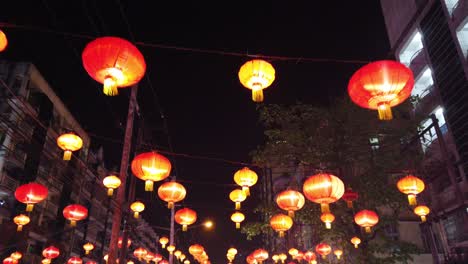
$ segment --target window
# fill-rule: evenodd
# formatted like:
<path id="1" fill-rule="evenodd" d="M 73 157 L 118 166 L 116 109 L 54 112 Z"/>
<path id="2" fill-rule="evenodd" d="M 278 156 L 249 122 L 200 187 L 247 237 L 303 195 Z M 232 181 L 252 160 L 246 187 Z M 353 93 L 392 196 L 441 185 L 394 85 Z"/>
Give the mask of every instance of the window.
<path id="1" fill-rule="evenodd" d="M 427 148 L 433 141 L 437 139 L 437 135 L 434 127 L 433 127 L 427 131 L 422 135 L 420 139 L 422 146 L 424 152 L 425 152 Z M 443 112 L 444 111 L 442 107 L 438 106 L 431 114 L 433 113 L 437 119 L 442 134 L 446 134 L 447 130 L 446 122 L 444 117 Z M 423 131 L 427 128 L 432 125 L 432 121 L 431 118 L 429 118 L 425 120 L 420 124 L 421 128 L 421 131 Z"/>
<path id="2" fill-rule="evenodd" d="M 371 137 L 370 139 L 369 137 L 369 142 L 371 146 L 372 150 L 374 150 L 375 151 L 379 149 L 379 141 L 378 137 Z"/>
<path id="3" fill-rule="evenodd" d="M 458 5 L 459 0 L 444 0 L 448 13 L 451 15 Z"/>
<path id="4" fill-rule="evenodd" d="M 432 72 L 430 68 L 426 66 L 422 72 L 417 78 L 415 82 L 415 84 L 411 94 L 413 96 L 419 96 L 417 97 L 422 98 L 431 92 L 430 91 L 430 90 L 433 84 Z"/>
<path id="5" fill-rule="evenodd" d="M 468 52 L 468 18 L 466 18 L 464 22 L 457 28 L 457 33 L 456 31 L 458 42 L 459 40 L 460 47 L 465 57 L 466 58 L 467 58 Z"/>
<path id="6" fill-rule="evenodd" d="M 421 33 L 417 30 L 413 34 L 409 41 L 404 48 L 400 51 L 399 58 L 400 62 L 408 66 L 412 63 L 411 62 L 423 48 L 422 37 Z"/>

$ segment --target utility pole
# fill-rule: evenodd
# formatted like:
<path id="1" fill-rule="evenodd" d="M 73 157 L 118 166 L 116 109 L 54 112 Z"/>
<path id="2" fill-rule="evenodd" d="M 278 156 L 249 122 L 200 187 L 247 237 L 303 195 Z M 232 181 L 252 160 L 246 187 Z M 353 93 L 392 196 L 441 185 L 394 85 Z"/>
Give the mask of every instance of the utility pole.
<path id="1" fill-rule="evenodd" d="M 117 247 L 121 224 L 123 211 L 122 206 L 127 206 L 126 199 L 126 187 L 127 175 L 130 153 L 133 128 L 134 118 L 134 114 L 136 103 L 136 98 L 138 86 L 135 85 L 131 87 L 131 92 L 128 111 L 126 127 L 124 138 L 124 142 L 121 161 L 120 172 L 119 176 L 121 181 L 121 185 L 118 190 L 116 199 L 115 208 L 112 221 L 111 239 L 110 240 L 109 247 L 108 264 L 116 264 L 116 260 L 118 249 L 118 245 Z M 127 245 L 123 245 L 124 248 Z"/>
<path id="2" fill-rule="evenodd" d="M 175 207 L 175 203 L 174 205 L 171 209 L 171 217 L 170 222 L 171 220 L 170 227 L 170 240 L 169 244 L 172 245 L 174 245 L 174 240 L 175 232 L 174 221 Z M 173 254 L 169 254 L 169 264 L 173 264 Z"/>

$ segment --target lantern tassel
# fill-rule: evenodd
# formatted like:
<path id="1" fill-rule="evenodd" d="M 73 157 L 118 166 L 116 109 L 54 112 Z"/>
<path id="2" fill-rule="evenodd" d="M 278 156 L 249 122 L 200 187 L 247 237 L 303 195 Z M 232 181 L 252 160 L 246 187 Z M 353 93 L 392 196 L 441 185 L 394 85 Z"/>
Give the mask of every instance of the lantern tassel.
<path id="1" fill-rule="evenodd" d="M 187 231 L 187 225 L 183 225 L 182 227 L 182 231 L 185 231 L 183 232 Z"/>
<path id="2" fill-rule="evenodd" d="M 421 221 L 424 222 L 426 222 L 427 218 L 426 220 L 426 216 L 422 215 L 421 217 Z"/>
<path id="3" fill-rule="evenodd" d="M 357 249 L 358 248 L 358 244 L 354 244 L 354 247 Z"/>
<path id="4" fill-rule="evenodd" d="M 88 250 L 87 250 L 85 251 L 85 255 L 87 255 L 91 252 Z"/>
<path id="5" fill-rule="evenodd" d="M 279 231 L 279 237 L 281 238 L 285 236 L 285 232 L 283 231 Z"/>
<path id="6" fill-rule="evenodd" d="M 166 244 L 162 244 L 162 245 L 163 250 L 166 246 Z"/>
<path id="7" fill-rule="evenodd" d="M 371 233 L 371 227 L 365 227 L 365 232 L 367 233 Z"/>
<path id="8" fill-rule="evenodd" d="M 351 209 L 352 207 L 353 209 L 353 202 L 351 201 L 346 201 L 347 205 L 347 207 Z"/>
<path id="9" fill-rule="evenodd" d="M 288 215 L 289 217 L 294 218 L 295 213 L 293 212 L 295 211 L 290 210 L 289 212 L 288 210 Z"/>
<path id="10" fill-rule="evenodd" d="M 340 255 L 337 255 L 337 258 L 338 260 L 342 258 L 341 257 Z"/>
<path id="11" fill-rule="evenodd" d="M 393 118 L 391 107 L 387 104 L 385 103 L 380 103 L 377 108 L 379 117 L 379 120 L 392 120 Z"/>
<path id="12" fill-rule="evenodd" d="M 326 259 L 326 255 L 320 255 L 323 257 L 321 258 L 325 260 Z"/>
<path id="13" fill-rule="evenodd" d="M 26 207 L 26 212 L 31 212 L 33 210 L 34 204 L 27 204 Z"/>
<path id="14" fill-rule="evenodd" d="M 168 209 L 172 209 L 174 207 L 174 203 L 172 202 L 168 202 Z"/>
<path id="15" fill-rule="evenodd" d="M 408 194 L 408 198 L 409 204 L 410 206 L 414 206 L 417 205 L 416 196 L 412 194 L 410 194 L 409 196 Z"/>
<path id="16" fill-rule="evenodd" d="M 17 232 L 21 232 L 23 228 L 23 226 L 22 225 L 18 225 L 17 230 Z"/>
<path id="17" fill-rule="evenodd" d="M 250 191 L 248 186 L 243 186 L 242 189 L 246 195 L 246 196 L 250 196 Z"/>
<path id="18" fill-rule="evenodd" d="M 134 212 L 134 218 L 137 219 L 139 218 L 139 212 Z"/>
<path id="19" fill-rule="evenodd" d="M 67 160 L 70 160 L 72 155 L 72 151 L 68 150 L 66 150 L 64 151 L 63 160 L 69 161 Z"/>
<path id="20" fill-rule="evenodd" d="M 321 212 L 324 213 L 330 213 L 330 211 L 329 204 L 325 204 L 324 203 L 320 204 L 321 206 Z"/>
<path id="21" fill-rule="evenodd" d="M 113 194 L 113 189 L 111 188 L 109 188 L 107 194 L 108 196 L 112 196 Z"/>
<path id="22" fill-rule="evenodd" d="M 241 205 L 240 202 L 236 202 L 235 204 L 235 208 L 236 210 L 240 210 L 241 209 Z"/>
<path id="23" fill-rule="evenodd" d="M 263 102 L 264 98 L 263 94 L 263 90 L 261 89 L 255 89 L 253 90 L 252 91 L 252 100 L 255 102 L 260 103 L 258 102 Z"/>
<path id="24" fill-rule="evenodd" d="M 145 191 L 153 191 L 154 182 L 149 180 L 145 181 Z"/>
<path id="25" fill-rule="evenodd" d="M 236 223 L 236 229 L 240 229 L 240 223 Z"/>
<path id="26" fill-rule="evenodd" d="M 329 222 L 325 223 L 326 229 L 331 229 L 331 223 L 327 223 Z"/>
<path id="27" fill-rule="evenodd" d="M 77 226 L 76 225 L 76 221 L 72 220 L 70 222 L 70 226 L 73 227 Z"/>
<path id="28" fill-rule="evenodd" d="M 104 80 L 103 93 L 108 96 L 114 96 L 118 95 L 117 83 L 116 82 L 114 78 L 110 76 L 107 76 Z"/>

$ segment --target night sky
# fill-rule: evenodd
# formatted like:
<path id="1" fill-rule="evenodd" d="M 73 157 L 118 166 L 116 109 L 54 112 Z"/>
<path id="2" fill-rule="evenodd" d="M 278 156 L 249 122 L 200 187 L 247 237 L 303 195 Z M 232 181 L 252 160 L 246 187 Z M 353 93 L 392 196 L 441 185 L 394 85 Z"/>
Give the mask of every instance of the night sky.
<path id="1" fill-rule="evenodd" d="M 257 120 L 256 104 L 251 101 L 250 90 L 244 89 L 237 79 L 238 68 L 253 55 L 257 54 L 305 58 L 297 60 L 269 60 L 276 69 L 276 81 L 265 92 L 265 103 L 291 104 L 297 102 L 316 104 L 325 104 L 334 98 L 345 94 L 348 79 L 361 64 L 333 62 L 312 62 L 306 58 L 370 61 L 389 58 L 389 48 L 379 0 L 357 1 L 190 1 L 126 1 L 112 0 L 40 1 L 13 0 L 4 2 L 0 11 L 0 22 L 27 26 L 23 28 L 2 28 L 9 38 L 9 46 L 5 52 L 0 54 L 0 59 L 33 62 L 86 131 L 91 134 L 93 149 L 103 145 L 107 168 L 119 166 L 130 89 L 119 89 L 120 95 L 114 98 L 102 95 L 101 85 L 90 78 L 82 67 L 81 54 L 84 47 L 91 39 L 76 35 L 95 36 L 113 35 L 140 42 L 195 49 L 204 49 L 245 54 L 245 56 L 234 56 L 138 45 L 147 63 L 146 77 L 140 85 L 138 100 L 142 118 L 153 138 L 145 143 L 147 150 L 151 149 L 171 151 L 168 141 L 172 143 L 172 151 L 192 156 L 168 155 L 175 168 L 173 173 L 187 186 L 188 194 L 184 204 L 197 210 L 200 219 L 211 218 L 216 222 L 216 229 L 210 232 L 194 231 L 184 238 L 204 245 L 213 263 L 224 263 L 227 250 L 231 245 L 241 250 L 237 261 L 244 261 L 246 254 L 255 249 L 256 242 L 246 242 L 229 218 L 234 208 L 227 195 L 234 189 L 232 175 L 242 165 L 199 157 L 218 158 L 241 162 L 250 162 L 249 152 L 263 142 L 263 131 Z M 137 191 L 137 197 L 151 203 L 143 216 L 153 224 L 168 226 L 168 212 L 156 196 Z M 246 213 L 252 218 L 250 211 L 255 207 L 255 187 L 252 196 L 246 203 Z M 161 114 L 166 118 L 167 130 L 163 130 L 164 124 Z M 65 36 L 52 31 L 73 33 Z M 139 181 L 138 191 L 143 184 Z"/>

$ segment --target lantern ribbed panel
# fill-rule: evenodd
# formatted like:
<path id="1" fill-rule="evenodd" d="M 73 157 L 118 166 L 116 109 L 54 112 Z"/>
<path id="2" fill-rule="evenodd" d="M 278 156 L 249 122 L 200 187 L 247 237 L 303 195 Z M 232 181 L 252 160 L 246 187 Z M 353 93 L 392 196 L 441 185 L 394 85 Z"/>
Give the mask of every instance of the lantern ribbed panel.
<path id="1" fill-rule="evenodd" d="M 239 71 L 238 75 L 239 79 L 243 86 L 249 89 L 264 89 L 268 87 L 272 84 L 275 79 L 275 70 L 271 64 L 263 60 L 251 60 L 242 65 Z"/>
<path id="2" fill-rule="evenodd" d="M 276 198 L 276 202 L 279 207 L 284 210 L 288 211 L 289 215 L 289 216 L 293 217 L 293 213 L 303 207 L 305 203 L 305 199 L 303 194 L 299 192 L 294 190 L 287 190 L 278 194 Z"/>
<path id="3" fill-rule="evenodd" d="M 412 175 L 408 175 L 401 179 L 397 182 L 397 187 L 400 191 L 401 192 L 408 195 L 409 194 L 416 195 L 423 191 L 425 189 L 425 185 L 423 181 L 417 177 Z"/>
<path id="4" fill-rule="evenodd" d="M 87 44 L 82 54 L 83 65 L 88 74 L 97 82 L 104 83 L 105 78 L 110 75 L 115 78 L 116 83 L 118 87 L 127 87 L 137 83 L 141 80 L 145 73 L 146 69 L 146 64 L 143 56 L 135 46 L 127 40 L 115 37 L 102 37 L 94 40 Z M 117 69 L 121 72 L 117 75 L 115 69 Z"/>
<path id="5" fill-rule="evenodd" d="M 321 204 L 327 204 L 335 202 L 343 196 L 344 192 L 344 185 L 342 181 L 337 177 L 331 174 L 324 173 L 320 173 L 312 176 L 307 179 L 304 183 L 303 188 L 303 192 L 306 198 L 313 202 Z"/>

